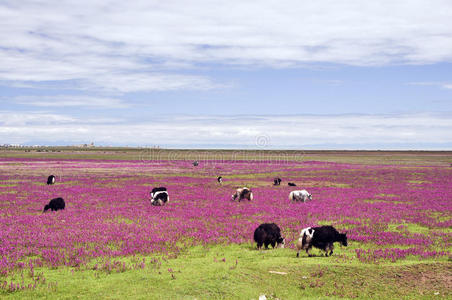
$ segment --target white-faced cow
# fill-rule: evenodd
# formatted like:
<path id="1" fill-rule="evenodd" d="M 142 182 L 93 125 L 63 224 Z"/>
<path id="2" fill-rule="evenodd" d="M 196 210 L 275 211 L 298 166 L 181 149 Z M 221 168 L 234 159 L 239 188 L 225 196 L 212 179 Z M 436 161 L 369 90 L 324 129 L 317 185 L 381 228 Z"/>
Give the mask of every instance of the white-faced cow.
<path id="1" fill-rule="evenodd" d="M 235 193 L 231 197 L 233 201 L 237 201 L 239 202 L 246 199 L 249 201 L 253 200 L 253 195 L 252 191 L 248 188 L 246 187 L 242 187 L 244 188 L 238 188 Z"/>
<path id="2" fill-rule="evenodd" d="M 157 206 L 162 206 L 169 202 L 169 196 L 166 187 L 156 187 L 158 188 L 153 188 L 150 194 L 151 196 L 151 204 Z"/>
<path id="3" fill-rule="evenodd" d="M 43 212 L 45 212 L 49 209 L 51 209 L 51 211 L 63 210 L 65 207 L 65 202 L 63 198 L 59 197 L 50 200 L 49 204 L 45 205 Z"/>
<path id="4" fill-rule="evenodd" d="M 298 202 L 300 201 L 305 202 L 309 200 L 312 200 L 312 194 L 311 194 L 305 190 L 298 190 L 290 192 L 289 196 L 289 200 L 293 201 Z"/>
<path id="5" fill-rule="evenodd" d="M 47 180 L 47 185 L 50 185 L 55 184 L 55 177 L 54 175 L 50 175 Z"/>
<path id="6" fill-rule="evenodd" d="M 272 245 L 273 249 L 277 246 L 284 249 L 285 239 L 281 235 L 280 228 L 274 223 L 265 223 L 256 228 L 254 235 L 254 240 L 257 244 L 257 248 L 261 250 L 263 244 L 267 250 L 269 245 Z"/>
<path id="7" fill-rule="evenodd" d="M 340 242 L 343 246 L 347 246 L 347 238 L 346 233 L 344 234 L 339 233 L 333 226 L 321 226 L 319 227 L 310 227 L 306 228 L 301 231 L 299 239 L 296 245 L 297 247 L 297 257 L 299 257 L 299 253 L 302 249 L 307 251 L 308 256 L 312 256 L 308 251 L 313 247 L 315 247 L 324 251 L 325 251 L 325 256 L 332 256 L 334 247 L 334 242 Z"/>

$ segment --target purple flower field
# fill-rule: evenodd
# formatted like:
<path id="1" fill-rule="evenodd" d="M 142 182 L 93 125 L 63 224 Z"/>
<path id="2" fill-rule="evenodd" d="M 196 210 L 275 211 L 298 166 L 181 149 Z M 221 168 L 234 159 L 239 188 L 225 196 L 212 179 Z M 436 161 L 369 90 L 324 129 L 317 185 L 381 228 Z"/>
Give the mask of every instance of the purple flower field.
<path id="1" fill-rule="evenodd" d="M 251 245 L 254 229 L 262 222 L 275 222 L 281 227 L 287 246 L 292 249 L 302 227 L 331 224 L 341 231 L 347 231 L 352 258 L 365 263 L 392 262 L 412 256 L 422 259 L 451 256 L 452 227 L 452 167 L 433 166 L 344 164 L 310 161 L 271 164 L 267 162 L 247 161 L 200 161 L 199 167 L 194 167 L 191 161 L 134 161 L 5 159 L 0 160 L 0 278 L 5 278 L 18 270 L 31 270 L 35 267 L 84 266 L 93 258 L 111 258 L 136 255 L 176 253 L 192 245 L 203 244 L 234 243 Z M 149 192 L 155 186 L 167 186 L 171 200 L 165 207 L 150 206 Z M 237 203 L 231 201 L 231 195 L 237 187 L 249 186 L 254 192 L 254 201 Z M 307 189 L 313 196 L 313 201 L 305 203 L 291 203 L 288 199 L 289 192 L 296 189 Z M 54 197 L 64 197 L 67 208 L 63 211 L 41 213 L 44 205 Z M 49 174 L 57 175 L 56 185 L 45 185 Z M 283 178 L 282 186 L 272 186 L 275 176 Z M 288 181 L 297 182 L 297 187 L 286 186 Z M 223 183 L 219 184 L 215 178 L 223 175 Z"/>

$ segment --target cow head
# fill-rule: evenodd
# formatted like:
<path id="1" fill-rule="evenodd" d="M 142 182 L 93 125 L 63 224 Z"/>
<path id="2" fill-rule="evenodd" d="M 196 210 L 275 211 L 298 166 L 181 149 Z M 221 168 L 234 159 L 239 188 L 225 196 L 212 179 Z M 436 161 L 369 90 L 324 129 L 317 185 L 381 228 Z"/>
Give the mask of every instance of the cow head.
<path id="1" fill-rule="evenodd" d="M 50 205 L 46 204 L 48 205 L 45 205 L 43 212 L 46 212 L 49 208 L 50 210 Z"/>
<path id="2" fill-rule="evenodd" d="M 340 241 L 343 246 L 347 246 L 348 245 L 346 233 L 342 234 L 340 234 L 341 240 L 342 241 Z"/>
<path id="3" fill-rule="evenodd" d="M 277 239 L 277 244 L 279 248 L 284 248 L 285 244 L 285 239 L 282 237 L 281 237 Z"/>
<path id="4" fill-rule="evenodd" d="M 235 201 L 238 196 L 238 193 L 237 192 L 231 196 L 231 200 L 234 201 Z"/>

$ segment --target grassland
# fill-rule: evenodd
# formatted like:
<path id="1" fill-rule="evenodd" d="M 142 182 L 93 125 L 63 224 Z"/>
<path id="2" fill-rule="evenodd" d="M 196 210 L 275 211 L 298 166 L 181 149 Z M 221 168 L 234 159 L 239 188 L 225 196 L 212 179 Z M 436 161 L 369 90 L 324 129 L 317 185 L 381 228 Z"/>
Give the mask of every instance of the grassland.
<path id="1" fill-rule="evenodd" d="M 443 165 L 449 167 L 452 163 L 452 151 L 344 151 L 330 150 L 326 151 L 308 150 L 194 150 L 114 147 L 94 147 L 90 148 L 76 147 L 53 147 L 31 148 L 8 148 L 0 147 L 0 157 L 55 159 L 85 159 L 108 160 L 141 160 L 145 161 L 160 160 L 186 160 L 190 161 L 199 160 L 238 160 L 265 161 L 276 163 L 290 161 L 325 161 L 343 163 L 389 164 Z"/>
<path id="2" fill-rule="evenodd" d="M 421 261 L 411 258 L 399 263 L 365 264 L 358 263 L 350 258 L 353 254 L 353 249 L 340 249 L 336 257 L 328 258 L 319 256 L 310 258 L 303 256 L 297 259 L 292 249 L 265 250 L 257 251 L 250 243 L 240 245 L 226 245 L 196 246 L 175 256 L 164 259 L 161 264 L 152 264 L 142 269 L 93 269 L 94 262 L 82 269 L 65 267 L 54 269 L 35 270 L 44 272 L 48 284 L 41 285 L 36 289 L 8 294 L 1 297 L 16 299 L 52 298 L 59 299 L 97 299 L 101 298 L 110 299 L 257 299 L 261 295 L 265 295 L 269 299 L 419 299 L 445 298 L 450 297 L 452 274 L 448 260 L 435 260 Z M 144 259 L 149 263 L 155 256 L 117 259 L 127 264 Z"/>
<path id="3" fill-rule="evenodd" d="M 132 234 L 121 237 L 120 243 L 107 245 L 114 251 L 119 250 L 127 239 L 135 238 L 134 230 L 147 224 L 145 218 L 162 219 L 171 226 L 177 221 L 192 224 L 187 227 L 176 227 L 158 237 L 174 236 L 173 251 L 99 256 L 78 263 L 37 265 L 31 270 L 25 266 L 0 276 L 0 282 L 14 283 L 26 287 L 9 289 L 6 285 L 0 291 L 0 299 L 256 299 L 263 295 L 270 299 L 450 299 L 452 295 L 452 228 L 448 225 L 452 217 L 450 192 L 452 152 L 376 152 L 238 151 L 158 150 L 158 155 L 147 149 L 109 149 L 45 148 L 38 152 L 1 149 L 0 159 L 5 159 L 0 169 L 7 181 L 0 183 L 0 222 L 7 224 L 4 229 L 26 227 L 25 221 L 29 220 L 55 231 L 55 221 L 73 220 L 75 250 L 90 246 L 79 235 L 89 235 L 90 231 L 82 232 L 96 216 L 87 213 L 95 208 L 99 222 L 111 224 L 119 231 Z M 337 247 L 332 257 L 317 256 L 308 258 L 304 252 L 297 260 L 293 247 L 300 224 L 293 221 L 297 214 L 316 224 L 333 224 L 352 233 L 348 247 Z M 196 242 L 196 238 L 184 241 L 176 231 L 200 230 L 194 225 L 204 218 L 209 222 L 244 221 L 245 236 L 238 236 L 239 242 Z M 46 220 L 35 207 L 36 196 L 50 197 L 51 193 L 44 183 L 35 181 L 47 174 L 54 167 L 65 171 L 59 183 L 49 189 L 62 193 L 78 191 L 81 198 L 71 197 L 67 212 L 50 215 Z M 289 242 L 285 249 L 257 251 L 248 236 L 257 220 L 267 220 L 274 213 Z M 227 211 L 216 216 L 199 215 L 179 199 L 199 199 L 200 212 L 213 210 L 209 196 L 220 205 L 225 203 L 219 196 L 245 183 L 256 187 L 256 201 L 237 208 L 227 202 Z M 130 205 L 141 191 L 162 182 L 170 183 L 175 195 L 168 209 L 175 213 L 150 216 L 147 211 L 148 201 L 131 212 Z M 312 207 L 305 209 L 286 204 L 286 187 L 271 187 L 271 178 L 280 174 L 291 176 L 315 192 Z M 357 258 L 356 250 L 384 250 L 393 248 L 402 249 L 425 247 L 426 251 L 446 251 L 447 255 L 409 255 L 393 260 L 383 257 L 366 261 Z M 238 169 L 230 169 L 231 163 L 221 170 L 226 179 L 222 186 L 205 184 L 219 171 L 218 165 L 201 166 L 192 173 L 190 161 L 205 159 L 221 161 L 248 160 L 248 164 L 231 164 Z M 381 245 L 378 239 L 368 240 L 362 239 L 380 232 L 386 232 L 405 239 Z M 428 191 L 438 198 L 417 205 L 420 198 L 410 198 Z M 300 164 L 285 164 L 285 161 L 331 162 L 350 165 Z M 133 163 L 124 167 L 116 161 L 144 161 L 143 168 L 135 168 Z M 3 260 L 12 248 L 6 248 L 6 234 L 0 242 Z M 98 199 L 91 198 L 100 191 L 110 192 L 116 196 L 105 195 Z M 283 194 L 281 209 L 271 201 Z M 191 198 L 186 191 L 187 186 L 200 192 Z M 21 257 L 24 265 L 40 255 Z M 395 190 L 380 189 L 379 185 L 394 184 Z M 430 236 L 432 243 L 427 245 L 415 244 Z M 249 171 L 248 167 L 263 159 L 263 164 Z M 6 201 L 13 201 L 21 206 L 18 211 Z M 363 192 L 375 188 L 371 198 Z M 343 204 L 347 201 L 355 206 L 350 210 Z M 156 165 L 148 163 L 159 160 L 166 163 Z M 91 231 L 100 236 L 112 233 Z M 18 239 L 27 239 L 25 230 Z M 392 208 L 397 214 L 388 218 Z M 354 217 L 353 210 L 363 212 Z M 79 164 L 80 159 L 93 161 Z M 211 226 L 216 231 L 227 229 Z M 361 194 L 350 198 L 354 191 Z M 173 161 L 188 161 L 184 165 Z M 379 181 L 371 187 L 374 178 Z M 365 229 L 371 232 L 360 235 Z"/>

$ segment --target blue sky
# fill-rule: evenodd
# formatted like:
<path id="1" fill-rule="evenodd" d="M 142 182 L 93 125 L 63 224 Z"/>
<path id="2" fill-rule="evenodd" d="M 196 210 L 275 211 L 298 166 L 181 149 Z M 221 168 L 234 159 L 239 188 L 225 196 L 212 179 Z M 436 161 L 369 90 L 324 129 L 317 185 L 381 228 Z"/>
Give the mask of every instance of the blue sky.
<path id="1" fill-rule="evenodd" d="M 188 4 L 177 1 L 95 1 L 12 1 L 0 1 L 0 143 L 56 145 L 68 145 L 93 142 L 99 145 L 159 146 L 179 148 L 336 149 L 452 149 L 452 1 L 378 1 L 374 3 L 359 1 L 197 1 Z"/>

